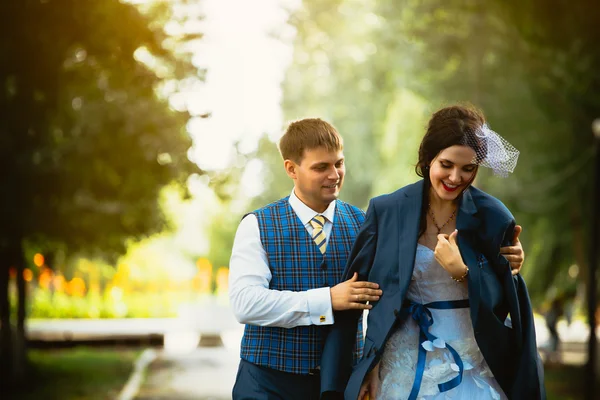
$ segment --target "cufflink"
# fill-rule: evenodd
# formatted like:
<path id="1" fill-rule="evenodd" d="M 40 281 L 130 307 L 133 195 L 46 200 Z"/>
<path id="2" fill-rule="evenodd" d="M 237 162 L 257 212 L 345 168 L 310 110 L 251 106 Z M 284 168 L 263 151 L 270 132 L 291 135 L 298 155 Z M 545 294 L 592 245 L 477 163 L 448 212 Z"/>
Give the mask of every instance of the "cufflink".
<path id="1" fill-rule="evenodd" d="M 323 323 L 326 321 L 326 317 L 323 315 L 322 315 L 318 318 L 320 318 L 320 322 Z"/>

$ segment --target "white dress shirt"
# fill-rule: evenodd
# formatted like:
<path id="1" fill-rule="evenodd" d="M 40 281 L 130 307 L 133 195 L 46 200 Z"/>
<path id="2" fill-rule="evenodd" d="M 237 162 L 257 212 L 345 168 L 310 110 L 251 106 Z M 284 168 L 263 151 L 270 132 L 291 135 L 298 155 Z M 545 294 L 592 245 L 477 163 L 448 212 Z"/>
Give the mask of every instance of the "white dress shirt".
<path id="1" fill-rule="evenodd" d="M 261 326 L 271 326 L 287 328 L 310 325 L 329 325 L 334 323 L 329 286 L 298 292 L 269 289 L 269 283 L 272 277 L 266 253 L 261 243 L 258 222 L 255 215 L 249 214 L 240 223 L 235 236 L 229 268 L 229 298 L 235 316 L 240 323 Z M 311 219 L 319 214 L 301 201 L 292 190 L 289 200 L 290 205 L 308 232 L 312 234 L 313 229 L 310 223 Z M 336 201 L 332 201 L 327 209 L 322 214 L 326 220 L 323 230 L 328 243 L 334 217 Z"/>

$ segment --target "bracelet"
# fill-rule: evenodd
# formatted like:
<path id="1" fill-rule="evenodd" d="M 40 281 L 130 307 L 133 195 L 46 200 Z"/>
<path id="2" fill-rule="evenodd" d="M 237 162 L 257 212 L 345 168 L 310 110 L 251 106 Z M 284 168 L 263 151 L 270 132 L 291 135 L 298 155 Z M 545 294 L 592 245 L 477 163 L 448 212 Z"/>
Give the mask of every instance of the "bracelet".
<path id="1" fill-rule="evenodd" d="M 451 277 L 454 281 L 459 282 L 459 283 L 464 281 L 466 278 L 469 272 L 469 270 L 468 266 L 465 266 L 466 268 L 464 275 L 463 274 L 460 278 L 456 278 L 452 276 Z"/>

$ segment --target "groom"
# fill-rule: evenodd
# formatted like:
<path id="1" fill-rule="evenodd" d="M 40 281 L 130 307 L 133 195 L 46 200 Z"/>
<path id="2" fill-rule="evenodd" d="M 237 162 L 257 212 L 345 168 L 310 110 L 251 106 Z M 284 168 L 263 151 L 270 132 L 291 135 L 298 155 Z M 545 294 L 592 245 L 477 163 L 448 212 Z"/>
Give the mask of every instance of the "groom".
<path id="1" fill-rule="evenodd" d="M 334 127 L 321 119 L 303 119 L 290 124 L 280 141 L 279 146 L 286 172 L 295 184 L 290 195 L 245 216 L 240 223 L 234 241 L 230 264 L 230 299 L 234 314 L 239 322 L 246 324 L 241 346 L 241 359 L 232 399 L 320 399 L 320 380 L 319 367 L 324 335 L 334 321 L 333 311 L 351 309 L 369 309 L 368 301 L 377 301 L 382 293 L 377 284 L 357 281 L 357 277 L 340 283 L 349 252 L 364 218 L 362 210 L 337 199 L 344 182 L 345 164 L 342 139 Z M 362 325 L 357 325 L 357 343 L 354 356 L 359 358 L 362 345 Z"/>

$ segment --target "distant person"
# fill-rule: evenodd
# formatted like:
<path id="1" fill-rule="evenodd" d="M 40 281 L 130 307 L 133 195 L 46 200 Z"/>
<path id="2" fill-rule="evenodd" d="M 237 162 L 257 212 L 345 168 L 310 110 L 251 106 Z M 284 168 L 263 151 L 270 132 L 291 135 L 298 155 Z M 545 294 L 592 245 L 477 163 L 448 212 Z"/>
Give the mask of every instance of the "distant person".
<path id="1" fill-rule="evenodd" d="M 363 359 L 352 368 L 355 327 L 361 313 L 352 310 L 336 312 L 334 327 L 326 339 L 321 366 L 323 391 L 336 391 L 346 399 L 417 399 L 430 400 L 453 399 L 545 399 L 543 369 L 537 353 L 533 315 L 525 284 L 521 276 L 511 274 L 511 268 L 517 273 L 524 259 L 518 238 L 521 230 L 508 210 L 500 201 L 472 185 L 480 166 L 490 167 L 497 175 L 506 176 L 516 165 L 518 152 L 500 136 L 489 128 L 482 113 L 473 107 L 451 106 L 434 112 L 418 152 L 417 174 L 424 179 L 389 194 L 372 199 L 363 224 L 349 258 L 344 280 L 358 273 L 359 279 L 379 283 L 384 294 L 369 312 Z M 510 312 L 512 327 L 504 325 Z"/>
<path id="2" fill-rule="evenodd" d="M 545 313 L 545 321 L 550 335 L 549 348 L 549 361 L 559 362 L 559 355 L 560 337 L 557 330 L 558 319 L 564 314 L 564 300 L 563 296 L 557 296 L 551 303 L 549 310 Z"/>
<path id="3" fill-rule="evenodd" d="M 565 293 L 564 306 L 564 314 L 567 325 L 569 328 L 573 321 L 574 313 L 575 313 L 576 301 L 577 294 L 575 290 L 570 290 Z"/>

